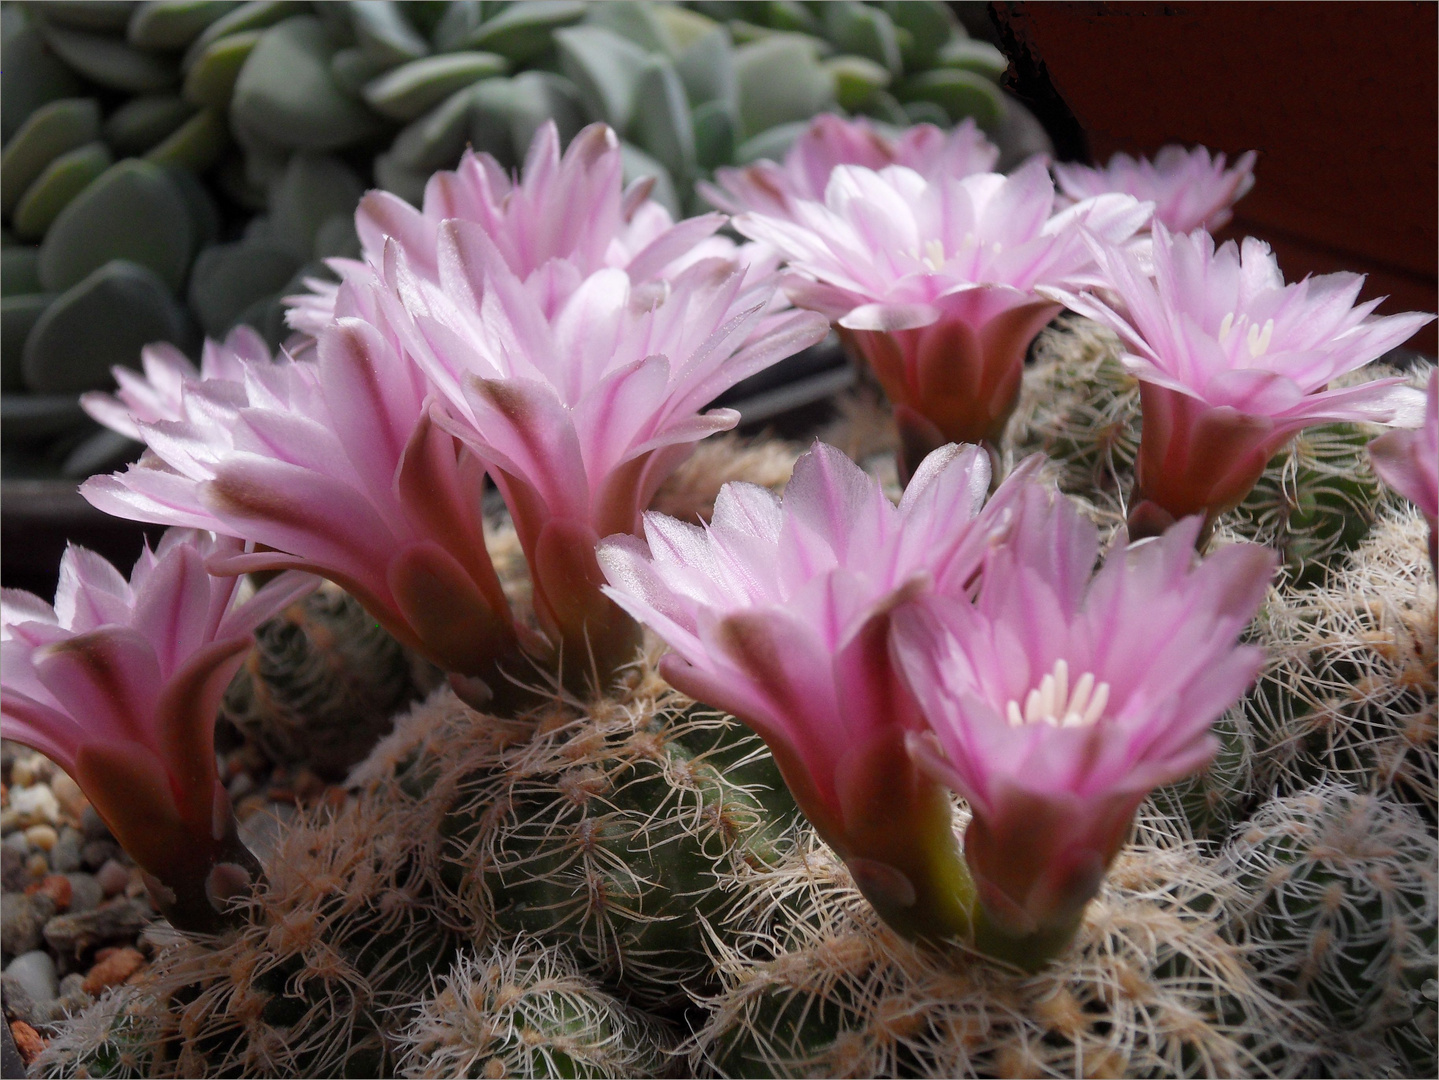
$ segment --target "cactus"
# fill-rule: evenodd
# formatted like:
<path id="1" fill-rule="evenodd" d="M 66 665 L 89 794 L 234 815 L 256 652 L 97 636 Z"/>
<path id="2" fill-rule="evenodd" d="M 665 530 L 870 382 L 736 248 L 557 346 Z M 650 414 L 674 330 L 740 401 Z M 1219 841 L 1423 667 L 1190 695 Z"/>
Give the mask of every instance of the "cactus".
<path id="1" fill-rule="evenodd" d="M 692 704 L 667 686 L 655 673 L 656 652 L 649 649 L 613 696 L 586 706 L 558 699 L 531 716 L 512 721 L 478 716 L 442 689 L 404 718 L 350 778 L 370 799 L 411 806 L 417 826 L 445 837 L 443 858 L 431 882 L 455 925 L 509 939 L 520 933 L 569 949 L 590 976 L 621 986 L 634 1000 L 652 1006 L 672 1005 L 712 976 L 703 946 L 728 909 L 732 877 L 777 859 L 796 811 L 763 744 L 733 721 Z"/>
<path id="2" fill-rule="evenodd" d="M 462 954 L 430 995 L 418 1005 L 413 1019 L 400 1036 L 399 1073 L 408 1077 L 552 1077 L 653 1076 L 660 1070 L 671 1036 L 652 1020 L 621 1003 L 580 972 L 575 959 L 563 950 L 522 938 L 472 954 Z"/>
<path id="3" fill-rule="evenodd" d="M 1391 510 L 1344 568 L 1333 574 L 1326 589 L 1280 589 L 1270 596 L 1261 636 L 1272 658 L 1242 706 L 1254 738 L 1254 790 L 1290 792 L 1325 778 L 1343 781 L 1361 790 L 1385 791 L 1416 806 L 1432 823 L 1439 811 L 1439 727 L 1436 684 L 1435 586 L 1427 565 L 1427 524 L 1413 508 Z"/>
<path id="4" fill-rule="evenodd" d="M 725 988 L 708 1002 L 709 1018 L 688 1044 L 691 1067 L 728 1076 L 1247 1075 L 1266 1072 L 1288 1056 L 1299 1057 L 1315 1045 L 1316 1028 L 1303 1009 L 1283 1002 L 1257 983 L 1240 950 L 1220 934 L 1233 888 L 1191 844 L 1178 838 L 1161 818 L 1141 822 L 1138 840 L 1120 856 L 1070 952 L 1031 977 L 1015 973 L 957 947 L 940 950 L 903 941 L 882 925 L 860 898 L 839 862 L 811 838 L 787 863 L 755 880 L 740 911 L 749 934 L 717 957 Z"/>
<path id="5" fill-rule="evenodd" d="M 1114 333 L 1082 317 L 1066 314 L 1041 333 L 1032 347 L 1033 365 L 1026 374 L 1018 406 L 1008 428 L 1009 449 L 1015 461 L 1035 452 L 1045 453 L 1058 468 L 1057 480 L 1062 491 L 1090 502 L 1107 518 L 1123 519 L 1123 503 L 1131 485 L 1139 441 L 1139 382 L 1120 364 L 1121 343 Z"/>
<path id="6" fill-rule="evenodd" d="M 1186 827 L 1191 838 L 1212 844 L 1223 841 L 1236 821 L 1242 818 L 1252 791 L 1254 766 L 1253 755 L 1253 736 L 1242 705 L 1237 705 L 1217 721 L 1213 730 L 1220 744 L 1215 757 L 1203 771 L 1152 792 L 1150 799 L 1157 810 Z"/>
<path id="7" fill-rule="evenodd" d="M 1393 1052 L 1405 1063 L 1405 1075 L 1433 1075 L 1439 1018 L 1424 981 L 1433 979 L 1436 963 L 1436 867 L 1439 845 L 1430 825 L 1412 809 L 1328 780 L 1295 795 L 1275 799 L 1263 806 L 1223 852 L 1222 860 L 1243 891 L 1247 902 L 1236 911 L 1236 923 L 1255 948 L 1255 966 L 1278 992 L 1316 1002 L 1329 1025 Z"/>
<path id="8" fill-rule="evenodd" d="M 30 1075 L 57 1080 L 86 1077 L 114 1080 L 141 1080 L 157 1074 L 154 1055 L 161 1042 L 159 1035 L 160 1021 L 153 1002 L 137 987 L 124 986 L 106 991 L 103 996 L 70 1019 L 48 1043 L 44 1051 L 32 1065 Z"/>
<path id="9" fill-rule="evenodd" d="M 656 1005 L 674 1002 L 686 988 L 702 986 L 711 975 L 704 949 L 709 926 L 721 921 L 730 901 L 723 874 L 733 866 L 761 865 L 776 858 L 789 816 L 772 812 L 787 795 L 758 741 L 716 714 L 686 709 L 686 700 L 672 694 L 622 704 L 608 701 L 580 716 L 561 710 L 542 720 L 532 741 L 504 749 L 489 776 L 456 811 L 464 818 L 489 811 L 486 829 L 476 835 L 458 863 L 474 867 L 464 884 L 473 904 L 487 911 L 500 934 L 532 933 L 568 945 L 591 973 L 622 985 L 638 1001 Z"/>
<path id="10" fill-rule="evenodd" d="M 337 779 L 367 754 L 376 740 L 389 731 L 395 713 L 435 684 L 439 679 L 389 635 L 349 595 L 328 584 L 258 629 L 256 646 L 225 695 L 222 715 L 253 741 L 276 763 L 307 765 L 321 776 Z"/>
<path id="11" fill-rule="evenodd" d="M 430 981 L 432 968 L 453 953 L 454 939 L 423 890 L 426 864 L 435 858 L 436 837 L 416 831 L 401 806 L 369 800 L 337 816 L 323 810 L 303 817 L 284 831 L 266 868 L 268 879 L 246 909 L 243 926 L 216 940 L 175 937 L 157 956 L 136 996 L 104 998 L 70 1024 L 54 1057 L 53 1075 L 81 1075 L 116 1058 L 118 1041 L 127 1061 L 137 1059 L 148 1077 L 387 1075 L 393 1038 L 404 1022 L 400 1009 L 413 1005 Z"/>

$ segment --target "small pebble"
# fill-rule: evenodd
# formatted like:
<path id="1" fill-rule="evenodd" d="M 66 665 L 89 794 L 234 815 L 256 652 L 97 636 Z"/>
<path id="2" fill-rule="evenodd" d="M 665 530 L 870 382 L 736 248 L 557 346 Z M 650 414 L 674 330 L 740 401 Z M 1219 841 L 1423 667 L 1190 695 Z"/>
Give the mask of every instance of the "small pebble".
<path id="1" fill-rule="evenodd" d="M 17 823 L 23 826 L 42 824 L 53 824 L 59 820 L 60 806 L 52 791 L 46 786 L 38 784 L 33 786 L 16 786 L 11 788 L 9 813 L 13 815 Z"/>
<path id="2" fill-rule="evenodd" d="M 30 896 L 23 893 L 6 893 L 0 900 L 0 943 L 7 954 L 22 955 L 38 948 L 42 941 L 44 928 L 55 912 L 54 902 L 50 897 L 39 895 Z"/>
<path id="3" fill-rule="evenodd" d="M 33 1063 L 45 1047 L 46 1043 L 32 1026 L 22 1021 L 17 1020 L 10 1023 L 10 1027 L 13 1040 L 22 1060 L 27 1066 Z"/>
<path id="4" fill-rule="evenodd" d="M 110 942 L 133 941 L 135 936 L 153 917 L 150 905 L 139 900 L 116 898 L 91 911 L 79 914 L 58 915 L 44 924 L 44 939 L 51 948 L 62 955 L 78 958 L 90 948 Z"/>
<path id="5" fill-rule="evenodd" d="M 48 785 L 65 813 L 74 820 L 79 821 L 88 802 L 79 786 L 68 774 L 58 771 Z"/>
<path id="6" fill-rule="evenodd" d="M 16 759 L 11 768 L 10 779 L 11 786 L 25 788 L 35 783 L 38 778 L 36 767 L 40 758 L 35 754 L 29 754 Z"/>
<path id="7" fill-rule="evenodd" d="M 45 1006 L 34 1001 L 23 984 L 6 973 L 0 973 L 0 1001 L 3 1001 L 3 1009 L 5 1018 L 12 1021 L 22 1021 L 33 1026 L 44 1022 Z"/>
<path id="8" fill-rule="evenodd" d="M 16 831 L 8 834 L 0 844 L 5 848 L 16 852 L 24 857 L 29 855 L 30 844 L 23 831 Z"/>
<path id="9" fill-rule="evenodd" d="M 54 903 L 57 912 L 64 912 L 70 909 L 73 890 L 71 883 L 64 875 L 50 874 L 40 881 L 28 887 L 25 892 L 30 895 L 42 895 L 50 897 Z"/>
<path id="10" fill-rule="evenodd" d="M 29 875 L 33 878 L 43 878 L 50 870 L 49 861 L 43 853 L 37 851 L 28 858 L 26 868 Z"/>
<path id="11" fill-rule="evenodd" d="M 5 892 L 23 892 L 29 881 L 29 875 L 26 869 L 27 856 L 7 845 L 0 848 L 0 887 Z"/>
<path id="12" fill-rule="evenodd" d="M 106 898 L 116 895 L 124 891 L 129 882 L 130 876 L 129 870 L 114 859 L 110 859 L 103 864 L 96 873 L 94 880 L 98 883 Z"/>
<path id="13" fill-rule="evenodd" d="M 93 875 L 77 873 L 66 875 L 72 891 L 69 910 L 70 914 L 80 914 L 95 909 L 105 899 L 103 888 Z"/>
<path id="14" fill-rule="evenodd" d="M 137 949 L 127 947 L 112 951 L 90 969 L 84 980 L 83 989 L 91 995 L 98 995 L 106 988 L 122 983 L 143 965 L 145 959 Z"/>
<path id="15" fill-rule="evenodd" d="M 113 840 L 110 830 L 93 806 L 86 806 L 81 816 L 81 827 L 84 837 L 88 840 Z"/>
<path id="16" fill-rule="evenodd" d="M 46 852 L 52 850 L 58 841 L 58 832 L 54 827 L 48 824 L 39 824 L 31 826 L 25 830 L 26 837 L 32 846 Z"/>
<path id="17" fill-rule="evenodd" d="M 85 979 L 85 974 L 78 972 L 73 972 L 61 979 L 58 985 L 58 996 L 62 998 L 73 997 L 83 992 L 83 986 Z"/>
<path id="18" fill-rule="evenodd" d="M 82 849 L 82 866 L 91 871 L 96 871 L 107 862 L 116 858 L 119 853 L 119 846 L 110 840 L 90 840 L 85 843 Z"/>
<path id="19" fill-rule="evenodd" d="M 54 961 L 47 951 L 33 950 L 16 957 L 4 970 L 5 974 L 21 984 L 35 1003 L 42 1005 L 54 999 L 58 992 L 58 978 Z"/>
<path id="20" fill-rule="evenodd" d="M 58 873 L 72 873 L 80 869 L 82 862 L 82 850 L 85 842 L 81 833 L 70 826 L 60 828 L 58 841 L 51 851 L 50 858 L 52 868 Z"/>

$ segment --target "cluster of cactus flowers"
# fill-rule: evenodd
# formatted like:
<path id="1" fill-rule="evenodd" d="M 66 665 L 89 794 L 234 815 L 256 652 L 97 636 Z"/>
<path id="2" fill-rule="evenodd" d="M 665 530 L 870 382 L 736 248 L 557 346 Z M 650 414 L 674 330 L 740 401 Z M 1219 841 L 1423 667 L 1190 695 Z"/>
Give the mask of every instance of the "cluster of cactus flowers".
<path id="1" fill-rule="evenodd" d="M 1410 425 L 1374 444 L 1375 469 L 1432 520 L 1435 404 L 1402 376 L 1357 382 L 1351 374 L 1412 334 L 1429 315 L 1374 317 L 1350 274 L 1286 285 L 1263 244 L 1216 246 L 1206 231 L 1252 183 L 1248 156 L 1230 170 L 1203 150 L 1111 165 L 1103 192 L 1034 160 L 1005 175 L 973 127 L 889 137 L 869 124 L 825 117 L 779 162 L 720 177 L 712 194 L 752 245 L 718 236 L 721 214 L 675 221 L 624 175 L 620 142 L 606 127 L 538 135 L 518 178 L 481 154 L 430 180 L 422 211 L 377 193 L 356 214 L 364 255 L 291 307 L 299 338 L 278 358 L 244 331 L 210 348 L 201 370 L 160 351 L 92 414 L 146 441 L 141 462 L 81 489 L 106 511 L 174 527 L 163 542 L 232 590 L 238 574 L 281 571 L 241 612 L 318 574 L 345 589 L 392 636 L 450 677 L 353 771 L 354 806 L 298 823 L 264 867 L 226 851 L 195 868 L 143 863 L 180 938 L 161 958 L 145 996 L 103 1001 L 50 1048 L 51 1075 L 108 1072 L 120 1056 L 156 1074 L 620 1074 L 664 1069 L 677 1053 L 718 1074 L 1246 1073 L 1432 1068 L 1435 884 L 1434 593 L 1419 520 L 1369 474 L 1362 437 L 1325 456 L 1286 441 L 1316 423 Z M 739 419 L 707 404 L 728 386 L 819 339 L 833 322 L 891 397 L 901 495 L 824 442 L 798 457 L 782 493 L 739 480 L 678 504 L 713 506 L 699 525 L 646 510 L 700 441 Z M 5 714 L 62 763 L 176 754 L 172 717 L 143 705 L 178 692 L 163 661 L 147 699 L 93 667 L 68 673 L 36 597 L 5 596 Z M 73 553 L 53 617 L 72 633 L 151 641 L 196 617 L 198 602 L 113 573 L 99 585 Z M 160 790 L 223 821 L 229 805 L 204 766 L 77 775 L 123 841 L 125 784 L 147 808 Z M 1264 484 L 1303 476 L 1323 544 L 1287 543 L 1296 518 L 1243 510 Z M 103 733 L 76 717 L 108 689 L 128 712 Z M 482 511 L 486 475 L 503 499 L 513 531 L 499 533 Z M 1058 325 L 1023 359 L 1062 304 L 1105 325 Z M 1401 599 L 1386 607 L 1361 600 L 1376 577 Z M 1330 528 L 1355 503 L 1370 530 Z M 174 814 L 173 847 L 195 826 Z"/>

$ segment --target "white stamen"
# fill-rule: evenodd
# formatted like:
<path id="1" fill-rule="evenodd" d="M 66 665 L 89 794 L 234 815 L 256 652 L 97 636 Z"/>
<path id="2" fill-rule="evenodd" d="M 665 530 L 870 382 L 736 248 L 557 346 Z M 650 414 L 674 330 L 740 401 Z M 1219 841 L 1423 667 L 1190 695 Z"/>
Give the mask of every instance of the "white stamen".
<path id="1" fill-rule="evenodd" d="M 1109 698 L 1110 688 L 1108 683 L 1097 681 L 1092 673 L 1086 672 L 1075 682 L 1071 694 L 1067 661 L 1059 659 L 1052 672 L 1044 675 L 1036 688 L 1031 689 L 1025 697 L 1023 710 L 1016 699 L 1007 703 L 1005 714 L 1008 722 L 1013 728 L 1035 723 L 1045 723 L 1053 727 L 1085 727 L 1094 725 L 1103 714 Z"/>
<path id="2" fill-rule="evenodd" d="M 1218 340 L 1220 344 L 1225 344 L 1229 336 L 1233 329 L 1235 318 L 1235 312 L 1230 312 L 1224 317 L 1219 328 L 1218 335 Z"/>
<path id="3" fill-rule="evenodd" d="M 1001 242 L 995 241 L 991 246 L 993 254 L 1000 255 L 1003 249 Z"/>
<path id="4" fill-rule="evenodd" d="M 1267 351 L 1272 337 L 1274 325 L 1273 320 L 1269 318 L 1261 328 L 1256 325 L 1251 325 L 1247 337 L 1247 345 L 1251 358 L 1258 357 Z"/>
<path id="5" fill-rule="evenodd" d="M 924 261 L 937 272 L 942 270 L 945 262 L 945 254 L 943 245 L 938 239 L 930 239 L 925 244 L 925 250 Z"/>

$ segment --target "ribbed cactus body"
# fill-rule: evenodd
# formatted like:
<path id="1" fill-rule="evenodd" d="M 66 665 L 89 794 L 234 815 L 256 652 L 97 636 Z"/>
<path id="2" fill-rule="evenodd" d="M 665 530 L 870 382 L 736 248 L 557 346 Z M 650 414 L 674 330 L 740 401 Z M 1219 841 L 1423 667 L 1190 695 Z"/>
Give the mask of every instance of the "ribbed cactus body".
<path id="1" fill-rule="evenodd" d="M 1324 779 L 1341 780 L 1361 790 L 1386 791 L 1418 808 L 1432 823 L 1436 816 L 1436 785 L 1439 780 L 1439 687 L 1436 683 L 1435 585 L 1426 558 L 1427 524 L 1412 508 L 1390 510 L 1344 568 L 1335 571 L 1323 589 L 1280 589 L 1270 596 L 1257 640 L 1270 650 L 1270 662 L 1242 706 L 1254 737 L 1254 790 L 1290 792 Z"/>
<path id="2" fill-rule="evenodd" d="M 136 987 L 122 986 L 106 992 L 98 1001 L 77 1015 L 50 1041 L 42 1055 L 31 1067 L 30 1075 L 58 1080 L 86 1077 L 113 1080 L 139 1080 L 157 1075 L 155 1053 L 162 1044 L 158 1037 L 159 1021 L 152 1002 Z"/>
<path id="3" fill-rule="evenodd" d="M 420 1005 L 400 1038 L 399 1074 L 407 1077 L 490 1078 L 656 1076 L 672 1037 L 663 1027 L 622 1003 L 583 973 L 567 951 L 524 938 L 461 957 Z"/>
<path id="4" fill-rule="evenodd" d="M 474 805 L 498 808 L 476 848 L 475 887 L 485 893 L 499 935 L 533 934 L 568 945 L 599 977 L 622 984 L 639 1002 L 673 1001 L 709 980 L 708 927 L 722 922 L 731 899 L 721 876 L 736 866 L 764 866 L 778 858 L 787 818 L 773 814 L 737 760 L 762 751 L 758 740 L 713 714 L 685 714 L 677 703 L 645 715 L 620 710 L 568 720 L 509 751 L 510 758 L 477 793 Z M 709 740 L 711 749 L 694 748 Z"/>
<path id="5" fill-rule="evenodd" d="M 395 713 L 438 681 L 423 662 L 409 654 L 352 597 L 329 584 L 259 628 L 255 647 L 226 693 L 222 714 L 278 763 L 307 765 L 320 775 L 337 778 L 367 754 L 376 741 L 390 729 Z"/>
<path id="6" fill-rule="evenodd" d="M 1337 423 L 1304 430 L 1273 459 L 1248 497 L 1229 516 L 1228 526 L 1241 537 L 1270 545 L 1280 553 L 1290 581 L 1299 586 L 1315 585 L 1338 559 L 1365 540 L 1385 504 L 1393 501 L 1393 496 L 1381 485 L 1369 462 L 1366 446 L 1382 429 L 1372 425 Z"/>
<path id="7" fill-rule="evenodd" d="M 508 941 L 522 934 L 569 950 L 587 973 L 644 1005 L 673 1005 L 714 978 L 707 952 L 712 933 L 723 932 L 738 878 L 775 862 L 789 842 L 795 807 L 761 741 L 731 719 L 692 703 L 659 680 L 652 653 L 643 657 L 611 697 L 584 707 L 558 702 L 522 720 L 502 721 L 472 712 L 443 690 L 399 720 L 395 730 L 351 777 L 368 797 L 409 806 L 415 821 L 441 837 L 443 856 L 431 870 L 431 886 L 453 920 L 476 940 Z"/>
<path id="8" fill-rule="evenodd" d="M 434 857 L 435 840 L 391 807 L 370 802 L 349 807 L 343 814 L 315 813 L 287 828 L 267 865 L 267 879 L 239 929 L 213 942 L 178 937 L 160 951 L 134 997 L 105 997 L 71 1025 L 68 1042 L 47 1075 L 69 1076 L 115 1056 L 117 1042 L 143 1063 L 143 1075 L 157 1077 L 390 1076 L 393 1040 L 409 1008 L 429 987 L 434 969 L 448 966 L 455 938 L 423 889 L 425 863 Z M 135 1046 L 117 1039 L 117 1032 L 136 1032 Z"/>
<path id="9" fill-rule="evenodd" d="M 1066 315 L 1041 333 L 1033 347 L 1034 364 L 1026 371 L 1019 405 L 1009 427 L 1008 439 L 1015 460 L 1039 451 L 1054 461 L 1060 488 L 1122 518 L 1122 500 L 1128 497 L 1139 443 L 1139 381 L 1120 364 L 1121 342 L 1112 332 L 1078 316 Z"/>
<path id="10" fill-rule="evenodd" d="M 693 1075 L 756 1076 L 1228 1076 L 1263 1074 L 1312 1050 L 1317 1032 L 1301 1008 L 1287 1005 L 1257 983 L 1239 948 L 1223 938 L 1222 931 L 1231 888 L 1208 860 L 1156 819 L 1141 823 L 1137 842 L 1120 856 L 1071 949 L 1034 976 L 1021 975 L 956 946 L 937 948 L 905 942 L 883 926 L 853 888 L 842 865 L 813 839 L 781 867 L 753 879 L 741 912 L 752 933 L 718 956 L 725 989 L 709 1001 L 709 1019 L 689 1043 Z"/>
<path id="11" fill-rule="evenodd" d="M 1385 1044 L 1405 1060 L 1417 1076 L 1433 1075 L 1438 1017 L 1432 997 L 1436 960 L 1436 868 L 1439 846 L 1430 824 L 1411 808 L 1335 783 L 1324 783 L 1295 795 L 1273 800 L 1260 809 L 1223 852 L 1223 863 L 1247 897 L 1236 918 L 1255 949 L 1255 967 L 1275 988 L 1290 996 L 1315 1001 L 1331 1025 Z"/>
<path id="12" fill-rule="evenodd" d="M 1235 821 L 1241 818 L 1252 796 L 1253 760 L 1252 737 L 1247 717 L 1241 707 L 1234 707 L 1216 722 L 1213 731 L 1219 742 L 1219 749 L 1210 764 L 1201 772 L 1159 789 L 1151 795 L 1152 802 L 1160 811 L 1183 821 L 1194 839 L 1212 843 L 1223 842 Z"/>

